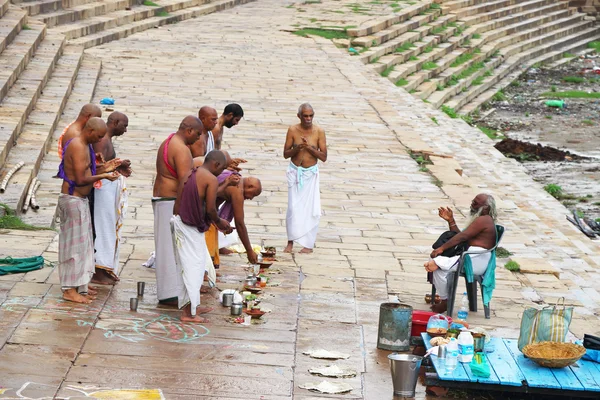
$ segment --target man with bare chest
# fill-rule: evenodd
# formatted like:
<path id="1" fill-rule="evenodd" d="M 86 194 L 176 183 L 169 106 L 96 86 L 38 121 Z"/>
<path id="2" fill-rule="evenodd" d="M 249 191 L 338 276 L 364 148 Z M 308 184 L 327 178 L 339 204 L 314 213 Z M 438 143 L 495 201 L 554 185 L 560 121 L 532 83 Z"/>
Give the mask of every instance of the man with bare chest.
<path id="1" fill-rule="evenodd" d="M 297 116 L 300 120 L 299 124 L 289 127 L 284 147 L 284 159 L 292 158 L 286 174 L 288 185 L 288 206 L 286 218 L 286 225 L 288 242 L 284 252 L 291 253 L 295 242 L 304 247 L 299 253 L 312 253 L 317 234 L 321 214 L 318 161 L 326 162 L 327 158 L 326 136 L 323 129 L 313 124 L 314 110 L 310 104 L 304 103 L 299 107 Z"/>

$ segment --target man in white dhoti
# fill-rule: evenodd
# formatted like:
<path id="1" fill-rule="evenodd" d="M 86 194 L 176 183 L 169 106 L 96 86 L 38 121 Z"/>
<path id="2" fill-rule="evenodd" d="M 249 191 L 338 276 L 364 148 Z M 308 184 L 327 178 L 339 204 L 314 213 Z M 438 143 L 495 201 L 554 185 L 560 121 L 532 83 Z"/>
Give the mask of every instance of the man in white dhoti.
<path id="1" fill-rule="evenodd" d="M 159 303 L 175 305 L 183 283 L 182 276 L 177 271 L 173 248 L 170 222 L 179 184 L 179 179 L 186 179 L 193 165 L 193 159 L 188 146 L 198 140 L 203 129 L 201 121 L 196 116 L 188 116 L 182 122 L 177 132 L 172 134 L 163 142 L 159 148 L 156 161 L 157 175 L 154 183 L 152 203 L 154 215 L 155 268 L 157 283 L 157 295 Z"/>
<path id="2" fill-rule="evenodd" d="M 58 177 L 63 179 L 61 191 L 58 201 L 58 210 L 60 218 L 59 249 L 59 274 L 64 300 L 80 303 L 90 303 L 94 292 L 88 285 L 94 272 L 94 262 L 93 239 L 91 220 L 91 214 L 87 197 L 92 189 L 93 184 L 102 179 L 113 181 L 119 177 L 119 173 L 114 171 L 120 164 L 122 160 L 114 159 L 96 168 L 95 155 L 92 145 L 102 139 L 106 132 L 106 124 L 99 118 L 91 118 L 86 124 L 80 134 L 65 143 L 63 149 L 63 158 L 59 166 Z"/>
<path id="3" fill-rule="evenodd" d="M 440 255 L 445 251 L 465 242 L 469 245 L 468 250 L 477 251 L 484 251 L 493 248 L 496 244 L 496 222 L 497 214 L 494 197 L 487 194 L 479 194 L 472 200 L 470 211 L 470 218 L 464 231 L 460 231 L 453 217 L 452 209 L 442 207 L 438 210 L 440 217 L 448 222 L 449 230 L 458 233 L 440 247 L 434 250 L 430 255 L 432 259 L 424 264 L 426 271 L 433 273 L 433 282 L 442 302 L 432 305 L 433 312 L 442 313 L 447 310 L 448 290 L 448 275 L 457 269 L 460 256 L 447 257 Z M 492 254 L 488 252 L 484 254 L 470 255 L 474 275 L 484 275 Z"/>
<path id="4" fill-rule="evenodd" d="M 178 305 L 182 312 L 181 320 L 185 322 L 205 323 L 210 321 L 196 314 L 210 312 L 212 308 L 200 308 L 200 290 L 206 270 L 208 274 L 209 284 L 214 285 L 216 278 L 216 273 L 206 245 L 204 234 L 213 222 L 221 230 L 228 234 L 233 230 L 227 221 L 218 216 L 216 204 L 218 185 L 217 176 L 224 170 L 227 165 L 224 154 L 217 150 L 207 154 L 203 165 L 192 170 L 180 185 L 171 221 L 173 244 L 178 274 L 181 274 L 184 284 L 180 289 L 178 297 Z"/>
<path id="5" fill-rule="evenodd" d="M 130 160 L 123 160 L 118 170 L 121 175 L 117 180 L 111 181 L 104 179 L 100 181 L 100 185 L 94 185 L 94 216 L 96 236 L 94 244 L 95 250 L 95 273 L 92 279 L 92 283 L 113 285 L 118 281 L 119 251 L 123 221 L 126 213 L 127 205 L 127 191 L 124 177 L 129 177 L 131 173 Z M 127 116 L 119 112 L 112 112 L 107 119 L 107 133 L 102 140 L 93 145 L 94 151 L 102 155 L 105 162 L 117 158 L 112 139 L 121 136 L 127 131 L 128 121 Z"/>
<path id="6" fill-rule="evenodd" d="M 292 253 L 294 241 L 304 247 L 299 253 L 312 253 L 316 239 L 321 213 L 319 183 L 319 172 L 318 161 L 326 162 L 327 158 L 326 136 L 323 129 L 313 124 L 314 112 L 311 104 L 305 103 L 299 107 L 297 115 L 301 123 L 289 127 L 284 148 L 284 159 L 292 158 L 286 174 L 288 185 L 288 206 L 286 218 L 286 223 L 288 242 L 284 252 Z"/>

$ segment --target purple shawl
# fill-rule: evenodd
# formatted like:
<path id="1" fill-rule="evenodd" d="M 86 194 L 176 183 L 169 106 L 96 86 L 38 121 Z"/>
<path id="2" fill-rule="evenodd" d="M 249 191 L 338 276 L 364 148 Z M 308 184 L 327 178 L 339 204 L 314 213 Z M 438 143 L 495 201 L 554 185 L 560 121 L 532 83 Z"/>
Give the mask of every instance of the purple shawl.
<path id="1" fill-rule="evenodd" d="M 231 223 L 234 217 L 233 205 L 230 200 L 226 200 L 222 205 L 218 211 L 219 217 L 226 220 Z M 237 172 L 229 170 L 225 170 L 217 177 L 219 185 L 226 180 L 230 175 L 235 174 L 240 176 L 242 175 Z"/>

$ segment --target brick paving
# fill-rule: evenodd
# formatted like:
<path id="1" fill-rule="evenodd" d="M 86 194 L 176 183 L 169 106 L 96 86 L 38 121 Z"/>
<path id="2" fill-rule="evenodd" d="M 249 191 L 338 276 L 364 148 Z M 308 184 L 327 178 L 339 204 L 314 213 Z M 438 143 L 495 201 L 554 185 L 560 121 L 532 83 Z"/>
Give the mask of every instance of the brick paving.
<path id="1" fill-rule="evenodd" d="M 132 159 L 134 174 L 128 181 L 130 201 L 121 256 L 121 282 L 112 289 L 103 288 L 99 299 L 91 306 L 78 306 L 61 301 L 57 273 L 50 268 L 26 274 L 0 277 L 0 398 L 12 398 L 19 387 L 27 398 L 81 396 L 99 389 L 114 390 L 111 398 L 126 398 L 123 389 L 159 389 L 167 399 L 324 399 L 297 386 L 318 379 L 308 375 L 307 368 L 327 364 L 301 355 L 305 350 L 321 348 L 349 353 L 352 357 L 337 364 L 357 369 L 359 376 L 346 380 L 354 389 L 342 398 L 384 399 L 393 397 L 385 352 L 376 350 L 379 304 L 394 296 L 418 309 L 427 309 L 422 298 L 431 288 L 424 280 L 423 264 L 430 251 L 430 245 L 446 226 L 436 214 L 438 205 L 456 206 L 465 213 L 475 192 L 491 191 L 499 201 L 501 223 L 508 228 L 503 245 L 515 253 L 524 273 L 513 274 L 499 265 L 490 321 L 480 312 L 469 317 L 474 324 L 514 336 L 523 308 L 540 301 L 550 303 L 563 295 L 576 309 L 571 329 L 577 335 L 600 332 L 598 317 L 598 243 L 588 241 L 564 220 L 566 210 L 530 179 L 516 162 L 504 158 L 481 132 L 428 107 L 322 39 L 306 39 L 278 30 L 298 16 L 289 1 L 261 0 L 234 9 L 151 30 L 85 52 L 103 63 L 93 100 L 115 97 L 116 109 L 129 115 L 129 132 L 118 141 L 117 153 Z M 154 273 L 140 266 L 153 249 L 151 195 L 156 148 L 187 114 L 195 114 L 201 105 L 215 106 L 219 111 L 233 100 L 243 105 L 246 114 L 239 126 L 225 132 L 224 147 L 234 156 L 248 159 L 244 173 L 261 178 L 264 193 L 246 204 L 246 217 L 253 243 L 277 246 L 280 251 L 285 243 L 285 212 L 287 204 L 286 162 L 281 155 L 287 126 L 296 122 L 297 105 L 309 100 L 316 110 L 316 121 L 328 134 L 329 160 L 320 167 L 323 217 L 314 255 L 278 255 L 271 279 L 281 285 L 267 289 L 263 306 L 272 310 L 263 323 L 248 328 L 231 324 L 212 294 L 203 296 L 204 303 L 217 305 L 207 326 L 180 324 L 176 310 L 156 306 Z M 35 233 L 9 233 L 0 244 L 1 254 L 26 255 L 26 249 L 56 261 L 57 242 L 49 231 Z M 223 256 L 223 288 L 239 287 L 244 273 L 245 257 Z M 455 158 L 435 158 L 428 171 L 422 171 L 408 151 L 428 150 Z M 87 80 L 75 88 L 57 130 L 61 129 L 84 96 L 78 88 L 93 87 Z M 136 281 L 147 281 L 147 291 L 136 315 L 129 312 L 129 298 L 135 295 Z M 45 162 L 40 177 L 50 192 L 55 184 Z M 52 206 L 40 212 L 52 215 Z M 555 274 L 539 274 L 541 268 Z"/>

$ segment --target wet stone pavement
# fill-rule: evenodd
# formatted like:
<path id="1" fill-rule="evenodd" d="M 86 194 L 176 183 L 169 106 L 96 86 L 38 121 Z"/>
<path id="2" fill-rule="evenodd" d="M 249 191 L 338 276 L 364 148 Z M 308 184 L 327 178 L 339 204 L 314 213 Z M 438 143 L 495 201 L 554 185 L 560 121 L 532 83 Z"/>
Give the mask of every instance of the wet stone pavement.
<path id="1" fill-rule="evenodd" d="M 121 282 L 114 287 L 100 287 L 100 297 L 89 307 L 62 301 L 57 271 L 49 268 L 25 274 L 0 276 L 0 398 L 127 398 L 208 399 L 392 399 L 392 386 L 385 351 L 376 350 L 379 304 L 395 297 L 417 309 L 425 310 L 424 295 L 430 291 L 423 268 L 431 244 L 446 227 L 436 214 L 438 205 L 454 206 L 465 212 L 476 191 L 492 191 L 499 199 L 501 222 L 508 227 L 504 244 L 524 266 L 518 275 L 505 270 L 500 259 L 490 321 L 481 312 L 472 314 L 469 322 L 515 338 L 523 308 L 563 296 L 576 308 L 571 330 L 577 335 L 600 332 L 598 317 L 598 246 L 588 242 L 564 222 L 561 205 L 542 191 L 515 162 L 505 161 L 486 139 L 466 140 L 477 132 L 467 125 L 449 120 L 383 79 L 377 79 L 326 40 L 302 38 L 277 29 L 294 20 L 297 10 L 285 7 L 289 1 L 261 0 L 226 11 L 153 30 L 86 51 L 104 62 L 93 102 L 109 96 L 116 99 L 115 109 L 129 115 L 129 132 L 117 142 L 117 154 L 131 159 L 135 175 L 128 179 L 130 198 L 121 251 Z M 206 325 L 182 324 L 176 309 L 157 306 L 154 272 L 141 266 L 154 248 L 151 197 L 156 148 L 187 114 L 195 114 L 202 104 L 221 109 L 234 100 L 243 106 L 246 114 L 240 125 L 225 131 L 224 146 L 231 154 L 248 160 L 243 173 L 261 178 L 264 193 L 246 204 L 245 213 L 252 243 L 278 247 L 277 261 L 269 271 L 274 286 L 266 288 L 261 306 L 271 310 L 260 324 L 245 327 L 230 323 L 226 309 L 218 305 L 217 291 L 202 296 L 202 303 L 216 307 Z M 314 255 L 283 254 L 287 200 L 286 161 L 281 156 L 287 126 L 296 122 L 297 106 L 309 100 L 316 110 L 316 121 L 328 134 L 329 160 L 320 167 L 323 216 Z M 334 396 L 319 395 L 298 387 L 306 382 L 323 380 L 309 375 L 308 368 L 330 364 L 301 354 L 314 348 L 347 353 L 351 357 L 335 364 L 356 369 L 357 377 L 343 380 L 354 388 L 349 394 Z M 2 238 L 1 254 L 21 255 L 42 253 L 49 261 L 57 261 L 57 244 L 52 232 L 9 233 Z M 456 155 L 463 166 L 465 181 L 456 182 L 448 170 L 423 172 L 407 152 L 417 146 Z M 240 287 L 247 263 L 242 255 L 223 256 L 221 289 Z M 136 313 L 129 312 L 129 299 L 135 296 L 137 281 L 146 281 L 146 292 Z M 418 398 L 425 398 L 424 387 L 418 386 Z M 434 127 L 430 115 L 444 123 Z"/>

